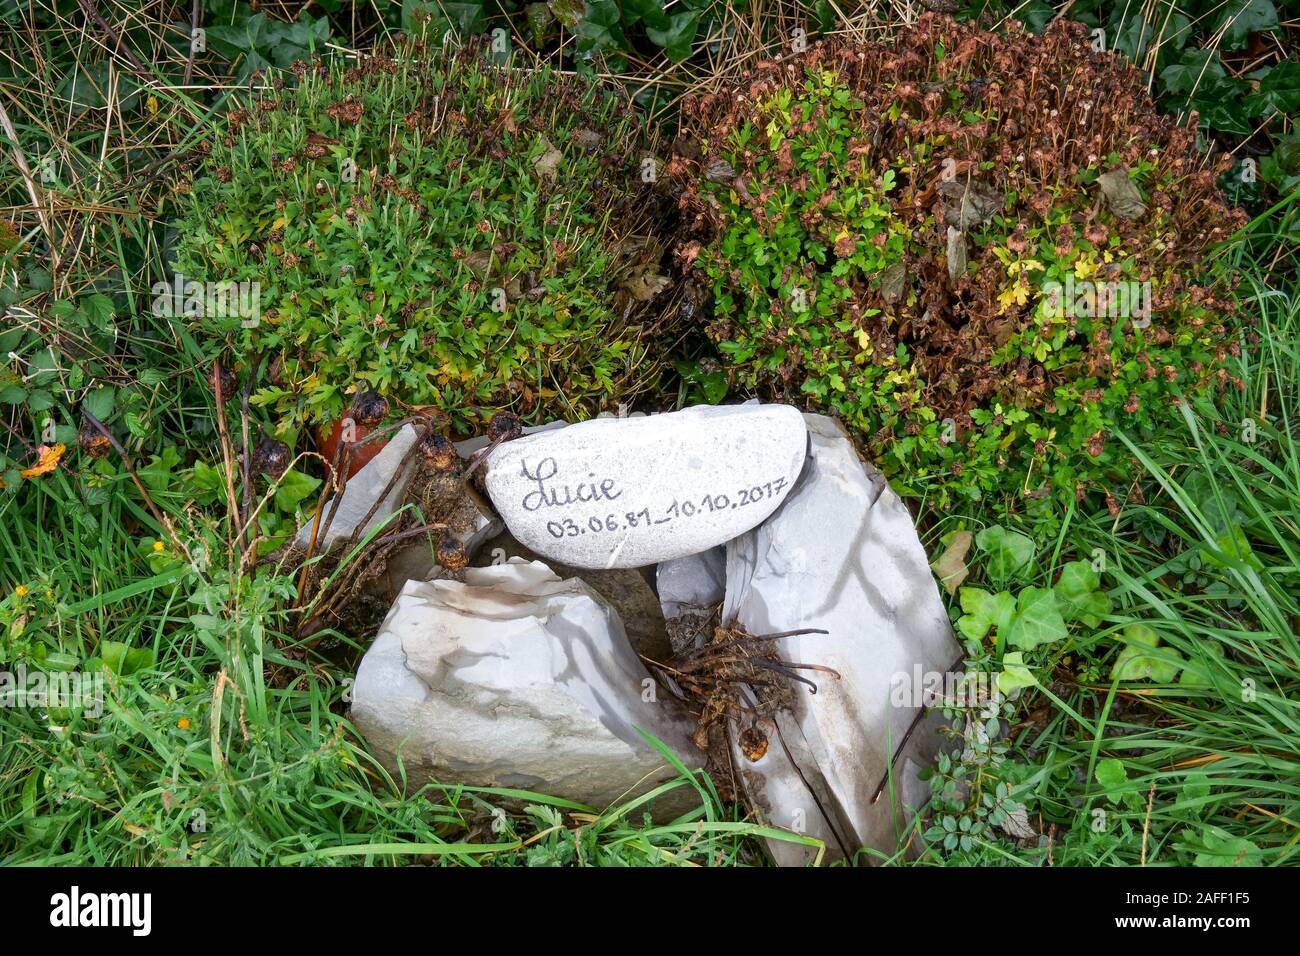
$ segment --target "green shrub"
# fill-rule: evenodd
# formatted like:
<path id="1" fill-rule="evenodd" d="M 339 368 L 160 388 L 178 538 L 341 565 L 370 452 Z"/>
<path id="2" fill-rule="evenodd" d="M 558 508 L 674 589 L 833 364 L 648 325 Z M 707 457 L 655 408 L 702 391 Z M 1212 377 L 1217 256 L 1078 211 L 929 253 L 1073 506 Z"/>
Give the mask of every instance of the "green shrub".
<path id="1" fill-rule="evenodd" d="M 438 406 L 464 421 L 482 406 L 579 417 L 656 386 L 661 365 L 653 301 L 667 283 L 657 270 L 664 249 L 645 228 L 657 218 L 654 185 L 641 175 L 647 150 L 630 107 L 583 78 L 499 67 L 476 51 L 428 52 L 417 41 L 405 41 L 392 55 L 309 65 L 301 62 L 254 97 L 230 110 L 196 179 L 180 227 L 175 269 L 189 281 L 260 281 L 261 323 L 245 329 L 239 317 L 206 316 L 203 323 L 243 355 L 271 358 L 271 382 L 253 400 L 296 419 L 327 420 L 340 414 L 358 377 L 407 406 Z"/>
<path id="2" fill-rule="evenodd" d="M 733 384 L 830 410 L 861 431 L 869 449 L 907 492 L 934 494 L 940 503 L 1004 493 L 1029 499 L 1115 493 L 1132 468 L 1113 430 L 1140 436 L 1184 394 L 1235 381 L 1230 372 L 1237 345 L 1226 338 L 1224 316 L 1232 311 L 1222 273 L 1207 257 L 1243 220 L 1217 196 L 1213 169 L 1195 149 L 1195 134 L 1156 114 L 1135 71 L 1090 50 L 1078 25 L 1059 23 L 1040 38 L 1013 31 L 1004 37 L 929 15 L 890 45 L 830 41 L 762 67 L 735 87 L 696 98 L 685 106 L 692 137 L 679 146 L 670 169 L 681 190 L 683 235 L 675 251 L 692 287 L 712 296 L 713 318 L 706 329 L 727 363 Z"/>

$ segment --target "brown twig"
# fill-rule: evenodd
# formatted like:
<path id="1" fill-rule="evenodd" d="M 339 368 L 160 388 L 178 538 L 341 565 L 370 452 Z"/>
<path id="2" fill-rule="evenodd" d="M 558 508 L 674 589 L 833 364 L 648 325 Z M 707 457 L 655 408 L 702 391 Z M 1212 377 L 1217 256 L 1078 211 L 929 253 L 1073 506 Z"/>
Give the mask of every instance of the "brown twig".
<path id="1" fill-rule="evenodd" d="M 249 421 L 249 397 L 252 383 L 261 361 L 260 356 L 252 364 L 253 372 L 246 377 L 241 393 L 241 424 L 243 456 L 241 461 L 242 479 L 242 497 L 239 507 L 239 522 L 241 543 L 246 540 L 248 530 L 245 525 L 248 518 L 252 487 Z"/>
<path id="2" fill-rule="evenodd" d="M 188 550 L 175 533 L 169 521 L 156 505 L 137 473 L 130 455 L 105 426 L 92 414 L 83 408 L 81 412 L 84 418 L 108 440 L 110 444 L 119 455 L 127 471 L 140 493 L 145 504 L 175 548 L 189 560 L 193 560 Z"/>
<path id="3" fill-rule="evenodd" d="M 92 0 L 78 0 L 80 6 L 85 14 L 96 22 L 99 27 L 119 50 L 137 72 L 147 79 L 153 80 L 145 66 L 126 45 L 115 31 L 101 15 Z"/>
<path id="4" fill-rule="evenodd" d="M 212 375 L 212 388 L 216 406 L 218 434 L 221 442 L 227 493 L 228 511 L 233 512 L 235 520 L 234 525 L 241 554 L 246 552 L 246 536 L 239 501 L 234 482 L 234 473 L 235 463 L 232 440 L 230 435 L 224 407 L 225 397 L 222 386 L 224 368 L 220 356 L 214 360 Z"/>
<path id="5" fill-rule="evenodd" d="M 192 78 L 195 56 L 194 40 L 193 42 L 194 32 L 198 28 L 199 8 L 199 0 L 193 0 L 191 10 L 191 22 L 190 47 L 183 75 L 183 84 L 188 86 Z"/>

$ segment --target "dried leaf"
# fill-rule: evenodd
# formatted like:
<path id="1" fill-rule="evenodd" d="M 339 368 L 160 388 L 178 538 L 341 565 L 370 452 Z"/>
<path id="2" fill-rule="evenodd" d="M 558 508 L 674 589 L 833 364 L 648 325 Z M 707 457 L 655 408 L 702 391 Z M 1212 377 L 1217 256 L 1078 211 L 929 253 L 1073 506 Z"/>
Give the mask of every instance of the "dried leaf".
<path id="1" fill-rule="evenodd" d="M 907 273 L 904 263 L 896 262 L 887 268 L 881 275 L 881 291 L 884 301 L 888 304 L 893 305 L 901 300 L 906 289 Z"/>
<path id="2" fill-rule="evenodd" d="M 989 220 L 1004 208 L 1006 201 L 1005 195 L 981 183 L 971 180 L 946 180 L 939 183 L 938 191 L 946 197 L 957 201 L 956 207 L 950 207 L 945 212 L 945 218 L 948 224 L 964 232 Z"/>
<path id="3" fill-rule="evenodd" d="M 1022 805 L 1017 805 L 1014 809 L 1006 813 L 999 825 L 1001 829 L 1014 839 L 1023 840 L 1030 840 L 1037 839 L 1039 835 L 1030 824 L 1026 808 Z"/>
<path id="4" fill-rule="evenodd" d="M 948 593 L 954 595 L 970 573 L 965 560 L 973 541 L 973 534 L 965 529 L 954 533 L 947 547 L 939 557 L 932 563 L 931 567 Z"/>
<path id="5" fill-rule="evenodd" d="M 1099 176 L 1097 181 L 1105 197 L 1110 209 L 1117 217 L 1128 220 L 1136 219 L 1145 213 L 1146 207 L 1136 186 L 1132 181 L 1126 168 L 1120 168 Z"/>
<path id="6" fill-rule="evenodd" d="M 950 225 L 947 229 L 947 264 L 950 281 L 956 283 L 965 272 L 967 267 L 967 249 L 964 233 Z"/>
<path id="7" fill-rule="evenodd" d="M 670 280 L 656 271 L 653 267 L 649 267 L 623 282 L 622 287 L 628 291 L 637 301 L 648 302 L 654 298 L 670 285 Z"/>
<path id="8" fill-rule="evenodd" d="M 40 476 L 55 470 L 66 448 L 65 444 L 60 443 L 50 446 L 41 446 L 37 449 L 39 456 L 38 464 L 20 471 L 21 478 L 31 478 Z"/>
<path id="9" fill-rule="evenodd" d="M 558 166 L 563 159 L 563 153 L 547 139 L 543 138 L 545 148 L 542 154 L 534 162 L 534 167 L 538 175 L 547 178 L 556 178 Z"/>
<path id="10" fill-rule="evenodd" d="M 573 134 L 573 138 L 584 150 L 591 151 L 602 145 L 604 141 L 604 137 L 599 133 L 591 129 L 583 128 L 578 130 Z"/>
<path id="11" fill-rule="evenodd" d="M 736 174 L 734 168 L 725 159 L 715 158 L 705 166 L 705 178 L 714 182 L 725 182 L 734 179 Z"/>

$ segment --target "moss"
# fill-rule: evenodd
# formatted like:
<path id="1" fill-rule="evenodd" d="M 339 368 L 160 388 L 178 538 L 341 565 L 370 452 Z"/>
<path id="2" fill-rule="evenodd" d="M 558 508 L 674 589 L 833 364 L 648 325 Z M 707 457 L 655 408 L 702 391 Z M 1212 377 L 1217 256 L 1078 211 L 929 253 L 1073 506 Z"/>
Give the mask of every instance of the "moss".
<path id="1" fill-rule="evenodd" d="M 205 316 L 204 329 L 225 339 L 239 354 L 275 356 L 275 382 L 253 396 L 293 420 L 331 420 L 349 405 L 345 392 L 363 378 L 379 393 L 408 406 L 438 406 L 462 422 L 506 407 L 528 416 L 584 416 L 656 386 L 660 375 L 657 308 L 663 247 L 653 236 L 660 198 L 640 174 L 650 148 L 625 102 L 583 78 L 497 67 L 473 49 L 444 54 L 407 41 L 401 48 L 357 61 L 302 64 L 230 110 L 210 149 L 181 221 L 176 270 L 192 281 L 259 281 L 261 322 L 246 329 L 236 317 Z"/>
<path id="2" fill-rule="evenodd" d="M 1194 133 L 1155 113 L 1136 71 L 1090 49 L 1079 25 L 1057 24 L 1043 37 L 993 33 L 928 15 L 890 45 L 832 41 L 761 68 L 734 86 L 687 103 L 690 135 L 671 162 L 685 214 L 676 253 L 691 283 L 712 295 L 713 313 L 706 330 L 727 363 L 732 385 L 833 411 L 857 430 L 883 467 L 906 492 L 933 495 L 939 504 L 1003 494 L 1017 500 L 1113 493 L 1132 473 L 1113 431 L 1142 436 L 1176 402 L 1208 388 L 1233 385 L 1234 344 L 1225 340 L 1229 276 L 1213 259 L 1214 247 L 1245 220 L 1216 194 L 1212 165 L 1196 149 Z"/>

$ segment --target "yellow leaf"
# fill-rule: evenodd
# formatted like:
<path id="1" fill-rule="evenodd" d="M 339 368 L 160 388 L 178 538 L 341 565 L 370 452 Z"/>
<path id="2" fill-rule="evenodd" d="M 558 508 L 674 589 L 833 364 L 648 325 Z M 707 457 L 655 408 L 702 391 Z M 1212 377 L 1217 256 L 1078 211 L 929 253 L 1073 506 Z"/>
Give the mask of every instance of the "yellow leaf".
<path id="1" fill-rule="evenodd" d="M 59 443 L 52 446 L 42 446 L 38 447 L 39 461 L 35 466 L 20 471 L 20 475 L 24 478 L 32 478 L 46 474 L 56 469 L 61 458 L 66 449 L 65 444 Z"/>

